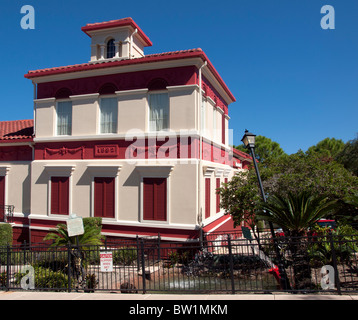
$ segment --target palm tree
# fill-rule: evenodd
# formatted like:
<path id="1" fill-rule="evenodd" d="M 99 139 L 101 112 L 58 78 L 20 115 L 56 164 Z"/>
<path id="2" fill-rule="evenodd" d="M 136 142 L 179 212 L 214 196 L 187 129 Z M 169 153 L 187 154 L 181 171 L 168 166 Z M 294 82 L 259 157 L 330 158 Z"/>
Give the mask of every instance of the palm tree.
<path id="1" fill-rule="evenodd" d="M 77 281 L 78 285 L 82 285 L 85 290 L 87 290 L 88 282 L 91 278 L 91 275 L 86 275 L 85 265 L 86 257 L 85 253 L 87 250 L 89 255 L 94 254 L 96 250 L 90 250 L 89 245 L 101 245 L 104 237 L 96 225 L 88 224 L 84 224 L 84 233 L 76 237 L 71 237 L 68 235 L 67 224 L 58 224 L 56 229 L 52 229 L 51 232 L 44 237 L 44 240 L 51 240 L 54 242 L 50 245 L 53 247 L 64 246 L 70 244 L 70 248 L 69 252 L 71 261 L 71 267 L 72 275 Z"/>
<path id="2" fill-rule="evenodd" d="M 55 229 L 49 230 L 53 232 L 51 232 L 44 237 L 44 240 L 53 240 L 52 246 L 65 246 L 69 244 L 75 245 L 77 241 L 75 237 L 69 237 L 67 229 L 67 225 L 63 224 L 58 224 Z M 84 233 L 78 236 L 78 245 L 101 245 L 104 237 L 99 231 L 97 227 L 89 224 L 84 224 Z"/>
<path id="3" fill-rule="evenodd" d="M 325 197 L 315 196 L 308 192 L 302 192 L 298 194 L 290 193 L 286 196 L 276 194 L 270 196 L 268 202 L 262 204 L 263 211 L 257 218 L 266 220 L 278 225 L 283 229 L 287 240 L 287 248 L 291 255 L 294 277 L 295 287 L 297 290 L 310 288 L 312 286 L 311 279 L 311 271 L 309 263 L 310 260 L 307 251 L 308 246 L 307 238 L 301 238 L 305 235 L 308 228 L 314 225 L 316 221 L 324 216 L 334 213 L 336 206 L 336 201 L 330 201 Z"/>

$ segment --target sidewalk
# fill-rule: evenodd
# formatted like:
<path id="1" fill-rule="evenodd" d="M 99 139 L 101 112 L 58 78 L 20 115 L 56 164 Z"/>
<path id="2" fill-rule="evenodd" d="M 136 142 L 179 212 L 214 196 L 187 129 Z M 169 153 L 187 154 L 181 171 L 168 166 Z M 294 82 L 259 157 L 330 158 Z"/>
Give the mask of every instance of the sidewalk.
<path id="1" fill-rule="evenodd" d="M 173 301 L 188 300 L 193 301 L 197 300 L 206 301 L 218 301 L 249 300 L 265 300 L 269 301 L 298 300 L 358 300 L 358 295 L 353 295 L 347 294 L 339 296 L 340 295 L 309 294 L 305 295 L 299 294 L 283 294 L 279 293 L 271 294 L 243 294 L 229 295 L 225 294 L 215 295 L 201 295 L 155 294 L 131 294 L 109 293 L 70 293 L 62 292 L 58 293 L 54 292 L 38 292 L 16 291 L 0 291 L 0 300 L 83 300 L 119 300 L 142 301 Z"/>

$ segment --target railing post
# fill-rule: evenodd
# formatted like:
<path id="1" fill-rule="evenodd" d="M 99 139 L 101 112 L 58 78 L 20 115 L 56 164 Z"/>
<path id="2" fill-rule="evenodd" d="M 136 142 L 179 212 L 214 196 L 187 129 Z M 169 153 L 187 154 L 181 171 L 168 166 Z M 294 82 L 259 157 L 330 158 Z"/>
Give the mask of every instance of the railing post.
<path id="1" fill-rule="evenodd" d="M 72 269 L 71 264 L 71 243 L 68 243 L 67 247 L 68 261 L 68 291 L 70 294 L 71 290 L 71 267 Z"/>
<path id="2" fill-rule="evenodd" d="M 228 244 L 229 258 L 230 272 L 231 282 L 232 290 L 232 294 L 235 294 L 235 288 L 234 277 L 233 260 L 232 250 L 231 237 L 229 233 L 228 238 Z"/>
<path id="3" fill-rule="evenodd" d="M 141 256 L 142 274 L 142 278 L 143 290 L 143 294 L 147 293 L 146 292 L 146 286 L 145 269 L 145 263 L 144 246 L 144 242 L 142 238 L 140 242 L 141 252 Z"/>
<path id="4" fill-rule="evenodd" d="M 10 284 L 10 280 L 11 274 L 10 276 L 11 270 L 10 272 L 11 261 L 11 257 L 10 246 L 8 243 L 7 248 L 7 256 L 6 275 L 6 291 L 9 291 Z"/>
<path id="5" fill-rule="evenodd" d="M 140 269 L 140 259 L 139 252 L 140 248 L 139 237 L 137 234 L 136 236 L 137 252 L 137 271 L 141 270 Z"/>
<path id="6" fill-rule="evenodd" d="M 160 233 L 158 233 L 158 249 L 157 247 L 158 253 L 158 259 L 156 260 L 160 261 L 161 259 L 160 247 L 161 241 Z"/>
<path id="7" fill-rule="evenodd" d="M 341 295 L 341 291 L 340 284 L 339 276 L 337 263 L 336 250 L 335 252 L 333 237 L 331 232 L 329 229 L 329 238 L 331 249 L 332 255 L 332 259 L 334 271 L 335 281 L 337 288 L 337 292 L 340 296 Z"/>

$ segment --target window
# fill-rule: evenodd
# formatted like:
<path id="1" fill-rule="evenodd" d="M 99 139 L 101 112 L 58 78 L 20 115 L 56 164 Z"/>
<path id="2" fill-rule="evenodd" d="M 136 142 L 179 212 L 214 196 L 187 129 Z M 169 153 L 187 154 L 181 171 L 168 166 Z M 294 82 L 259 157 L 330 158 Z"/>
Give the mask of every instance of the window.
<path id="1" fill-rule="evenodd" d="M 149 131 L 159 131 L 164 130 L 169 128 L 169 98 L 168 93 L 158 93 L 154 94 L 149 94 L 149 105 L 150 109 L 149 114 Z"/>
<path id="2" fill-rule="evenodd" d="M 57 135 L 71 135 L 72 133 L 72 103 L 71 101 L 68 101 L 64 102 L 58 102 L 57 105 Z"/>
<path id="3" fill-rule="evenodd" d="M 69 177 L 51 177 L 51 214 L 68 215 L 69 213 Z"/>
<path id="4" fill-rule="evenodd" d="M 206 178 L 205 181 L 205 218 L 209 218 L 210 216 L 210 206 L 211 198 L 210 200 L 211 184 L 211 180 L 210 178 Z"/>
<path id="5" fill-rule="evenodd" d="M 143 178 L 143 220 L 167 221 L 167 178 Z"/>
<path id="6" fill-rule="evenodd" d="M 100 104 L 100 133 L 116 133 L 117 131 L 117 126 L 118 106 L 118 102 L 117 98 L 102 98 Z"/>
<path id="7" fill-rule="evenodd" d="M 115 216 L 115 177 L 94 177 L 94 217 L 112 218 L 116 217 Z"/>
<path id="8" fill-rule="evenodd" d="M 112 39 L 107 42 L 107 53 L 106 58 L 109 59 L 114 57 L 116 52 L 115 51 L 115 46 L 114 39 Z"/>

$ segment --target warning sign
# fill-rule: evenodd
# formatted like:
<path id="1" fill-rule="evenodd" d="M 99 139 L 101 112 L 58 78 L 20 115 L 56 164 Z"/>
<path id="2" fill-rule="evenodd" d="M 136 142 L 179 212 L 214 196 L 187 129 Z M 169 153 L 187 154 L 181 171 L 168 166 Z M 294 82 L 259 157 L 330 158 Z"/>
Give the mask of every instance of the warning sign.
<path id="1" fill-rule="evenodd" d="M 113 270 L 113 257 L 112 252 L 100 252 L 100 260 L 101 272 L 112 272 Z"/>

